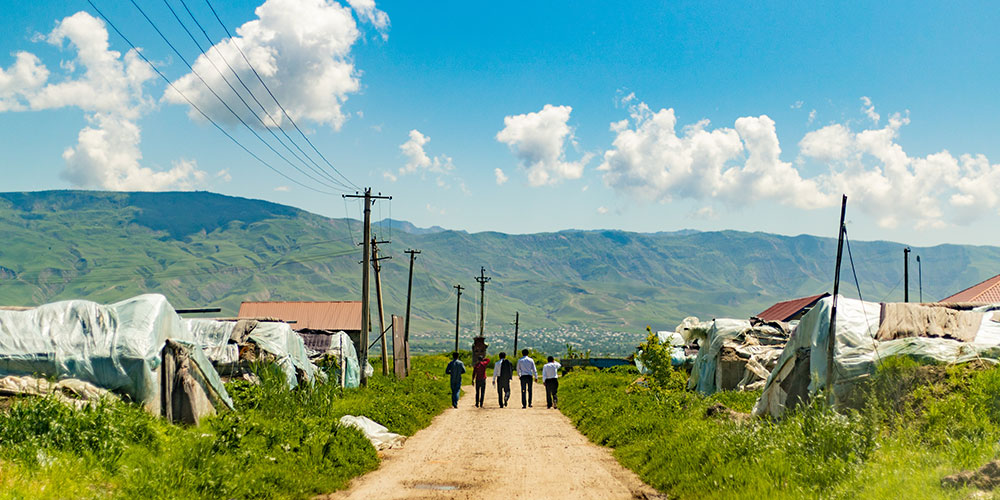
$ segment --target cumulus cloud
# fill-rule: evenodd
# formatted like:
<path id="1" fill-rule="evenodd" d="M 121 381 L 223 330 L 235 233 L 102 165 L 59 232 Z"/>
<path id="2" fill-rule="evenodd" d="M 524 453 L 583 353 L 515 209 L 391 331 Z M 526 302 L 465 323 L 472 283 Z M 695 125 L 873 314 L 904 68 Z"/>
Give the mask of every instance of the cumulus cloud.
<path id="1" fill-rule="evenodd" d="M 780 159 L 781 151 L 773 120 L 766 116 L 737 118 L 734 128 L 720 128 L 709 130 L 709 122 L 704 120 L 683 127 L 678 134 L 676 117 L 673 109 L 664 109 L 654 112 L 645 103 L 629 101 L 630 118 L 611 124 L 611 129 L 616 135 L 611 149 L 605 152 L 599 170 L 605 172 L 603 179 L 608 186 L 649 200 L 666 201 L 679 198 L 727 200 L 734 203 L 761 198 L 765 198 L 800 208 L 816 208 L 830 204 L 832 197 L 822 192 L 815 181 L 802 178 L 791 164 Z"/>
<path id="2" fill-rule="evenodd" d="M 880 120 L 880 115 L 876 111 L 873 103 L 870 98 L 866 96 L 862 96 L 861 100 L 863 104 L 862 110 L 866 116 L 870 119 L 877 125 Z"/>
<path id="3" fill-rule="evenodd" d="M 607 214 L 609 211 L 609 209 L 603 206 L 599 206 L 596 210 L 597 213 L 601 215 Z"/>
<path id="4" fill-rule="evenodd" d="M 37 39 L 59 47 L 70 46 L 75 52 L 75 59 L 61 62 L 62 73 L 57 81 L 50 80 L 52 74 L 35 55 L 25 52 L 17 53 L 15 63 L 6 70 L 0 69 L 0 111 L 24 111 L 74 107 L 85 111 L 88 125 L 79 132 L 77 145 L 65 149 L 63 156 L 67 167 L 60 175 L 74 186 L 118 190 L 157 190 L 173 188 L 189 189 L 206 178 L 193 161 L 177 161 L 169 170 L 161 171 L 142 166 L 140 149 L 141 131 L 136 122 L 152 105 L 152 101 L 145 93 L 143 87 L 155 74 L 133 49 L 123 54 L 110 49 L 107 31 L 102 21 L 84 12 L 79 12 L 58 22 L 52 32 Z"/>
<path id="5" fill-rule="evenodd" d="M 590 154 L 575 162 L 565 161 L 565 144 L 574 140 L 573 132 L 568 123 L 572 110 L 571 106 L 555 106 L 547 104 L 540 111 L 517 115 L 505 116 L 504 121 L 504 128 L 495 136 L 498 141 L 508 145 L 528 174 L 529 186 L 539 186 L 556 183 L 566 179 L 576 179 L 581 178 L 585 164 L 592 158 Z"/>
<path id="6" fill-rule="evenodd" d="M 214 119 L 231 124 L 240 123 L 205 86 L 207 82 L 227 103 L 239 102 L 212 63 L 224 69 L 226 63 L 218 57 L 220 53 L 255 94 L 267 96 L 267 92 L 253 73 L 254 68 L 294 120 L 304 119 L 339 129 L 348 118 L 342 108 L 349 95 L 360 89 L 359 73 L 349 52 L 361 34 L 350 8 L 329 0 L 268 0 L 255 9 L 256 18 L 236 29 L 237 36 L 221 41 L 194 62 L 194 70 L 173 82 L 175 87 Z M 285 125 L 284 115 L 274 100 L 260 99 L 266 110 L 232 107 L 249 125 L 272 127 Z M 389 16 L 375 8 L 374 0 L 351 0 L 351 4 L 360 18 L 383 30 L 388 28 Z M 166 102 L 187 105 L 187 101 L 169 86 L 164 95 Z M 203 119 L 192 107 L 188 114 L 194 119 Z M 239 50 L 245 54 L 252 67 L 244 59 Z"/>
<path id="7" fill-rule="evenodd" d="M 425 171 L 441 174 L 445 174 L 453 170 L 454 166 L 451 158 L 445 155 L 441 155 L 431 158 L 425 151 L 424 147 L 431 139 L 415 129 L 414 129 L 409 132 L 409 139 L 400 145 L 400 149 L 407 160 L 405 165 L 399 169 L 399 176 Z M 445 182 L 439 177 L 438 182 L 440 183 Z"/>
<path id="8" fill-rule="evenodd" d="M 498 185 L 502 185 L 506 183 L 509 179 L 507 175 L 503 171 L 503 170 L 499 168 L 495 168 L 494 171 L 496 183 Z"/>
<path id="9" fill-rule="evenodd" d="M 852 131 L 846 125 L 835 124 L 807 133 L 800 142 L 800 153 L 804 158 L 826 162 L 831 171 L 826 176 L 831 189 L 844 192 L 866 213 L 875 217 L 880 226 L 890 228 L 911 222 L 917 227 L 942 227 L 949 223 L 968 224 L 986 212 L 1000 208 L 1000 198 L 994 188 L 1000 180 L 1000 165 L 993 164 L 983 155 L 962 154 L 956 157 L 945 149 L 922 157 L 909 155 L 897 141 L 902 128 L 911 121 L 905 114 L 894 113 L 884 127 Z M 865 100 L 866 108 L 862 111 L 875 122 L 878 115 L 869 100 Z"/>

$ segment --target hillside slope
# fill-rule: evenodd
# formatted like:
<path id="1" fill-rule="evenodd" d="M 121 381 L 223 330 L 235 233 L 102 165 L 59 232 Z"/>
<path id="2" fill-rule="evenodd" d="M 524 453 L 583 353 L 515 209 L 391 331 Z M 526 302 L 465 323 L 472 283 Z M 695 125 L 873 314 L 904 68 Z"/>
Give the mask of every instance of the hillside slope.
<path id="1" fill-rule="evenodd" d="M 827 238 L 736 232 L 633 233 L 620 231 L 570 231 L 522 235 L 439 230 L 423 231 L 394 220 L 391 244 L 384 249 L 393 259 L 383 262 L 383 284 L 387 315 L 404 313 L 408 259 L 402 249 L 420 248 L 414 279 L 413 328 L 422 331 L 454 332 L 455 284 L 466 286 L 462 314 L 464 329 L 471 331 L 478 315 L 478 288 L 473 279 L 484 265 L 493 279 L 487 286 L 488 329 L 507 331 L 516 310 L 522 315 L 522 330 L 571 326 L 596 330 L 640 331 L 648 324 L 657 329 L 673 328 L 685 315 L 748 317 L 779 300 L 830 290 L 837 241 Z M 108 302 L 147 292 L 164 293 L 177 307 L 220 306 L 225 316 L 235 314 L 241 300 L 346 300 L 360 294 L 360 227 L 356 220 L 330 219 L 279 204 L 202 192 L 118 193 L 79 191 L 0 193 L 0 305 L 34 305 L 55 300 L 79 298 Z M 943 245 L 912 250 L 922 258 L 924 300 L 939 299 L 1000 272 L 1000 247 Z M 902 299 L 902 245 L 889 242 L 852 242 L 851 250 L 865 299 L 898 300 Z M 842 291 L 857 295 L 846 251 Z M 911 298 L 918 297 L 916 267 L 911 261 Z"/>

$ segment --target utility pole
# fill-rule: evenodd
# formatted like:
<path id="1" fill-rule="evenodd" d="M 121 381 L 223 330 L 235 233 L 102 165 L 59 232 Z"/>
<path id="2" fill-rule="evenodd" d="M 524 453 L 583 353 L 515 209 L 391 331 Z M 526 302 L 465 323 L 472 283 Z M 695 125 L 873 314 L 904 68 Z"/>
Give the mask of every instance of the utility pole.
<path id="1" fill-rule="evenodd" d="M 828 402 L 832 403 L 834 396 L 833 386 L 834 376 L 834 352 L 836 344 L 835 338 L 836 326 L 836 317 L 841 265 L 844 237 L 846 232 L 845 221 L 847 198 L 847 194 L 843 195 L 838 238 L 838 245 L 831 312 L 829 333 L 828 334 L 827 357 L 826 389 L 828 397 Z"/>
<path id="2" fill-rule="evenodd" d="M 516 312 L 515 318 L 514 347 L 514 352 L 513 354 L 516 359 L 517 356 L 518 331 L 519 325 L 519 312 Z"/>
<path id="3" fill-rule="evenodd" d="M 923 303 L 922 296 L 922 273 L 921 260 L 919 255 L 916 256 L 916 261 L 918 265 L 918 285 L 919 297 L 920 303 Z"/>
<path id="4" fill-rule="evenodd" d="M 487 277 L 485 274 L 485 268 L 481 266 L 481 276 L 474 278 L 480 285 L 481 292 L 480 301 L 479 336 L 484 337 L 484 296 L 485 284 L 491 280 L 491 277 Z"/>
<path id="5" fill-rule="evenodd" d="M 378 257 L 378 244 L 389 243 L 386 241 L 378 241 L 374 234 L 371 240 L 372 254 L 372 264 L 375 275 L 376 295 L 379 318 L 381 351 L 381 360 L 383 375 L 388 375 L 388 355 L 385 335 L 386 331 L 384 323 L 384 314 L 381 285 L 380 272 L 381 265 L 378 262 L 382 260 L 391 259 L 392 256 Z"/>
<path id="6" fill-rule="evenodd" d="M 391 200 L 391 196 L 372 195 L 371 188 L 366 187 L 363 194 L 343 195 L 344 198 L 363 198 L 364 202 L 363 219 L 363 238 L 360 244 L 363 248 L 362 272 L 362 304 L 359 360 L 360 374 L 360 382 L 362 386 L 367 386 L 368 377 L 365 372 L 368 360 L 368 335 L 370 327 L 369 294 L 369 282 L 370 246 L 369 248 L 371 207 L 375 200 L 382 199 Z"/>
<path id="7" fill-rule="evenodd" d="M 908 285 L 908 256 L 911 251 L 909 247 L 904 247 L 903 251 L 904 255 L 904 302 L 909 302 L 908 297 L 909 288 Z"/>
<path id="8" fill-rule="evenodd" d="M 459 336 L 460 314 L 460 301 L 462 290 L 465 288 L 460 285 L 453 286 L 457 291 L 456 321 L 455 332 L 455 344 L 454 351 L 458 353 L 459 345 Z"/>
<path id="9" fill-rule="evenodd" d="M 407 294 L 406 313 L 404 327 L 404 348 L 408 343 L 410 320 L 411 301 L 412 289 L 413 267 L 415 255 L 421 253 L 419 250 L 409 249 L 403 252 L 409 254 L 410 258 Z M 408 366 L 407 366 L 405 371 L 407 376 L 409 375 Z"/>

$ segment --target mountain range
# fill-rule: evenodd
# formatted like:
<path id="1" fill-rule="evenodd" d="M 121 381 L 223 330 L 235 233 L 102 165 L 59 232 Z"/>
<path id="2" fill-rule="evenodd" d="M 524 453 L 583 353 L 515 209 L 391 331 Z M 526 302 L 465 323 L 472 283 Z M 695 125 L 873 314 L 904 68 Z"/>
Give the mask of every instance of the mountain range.
<path id="1" fill-rule="evenodd" d="M 429 337 L 453 335 L 456 304 L 455 284 L 465 286 L 461 315 L 464 332 L 477 327 L 480 267 L 493 279 L 486 285 L 487 330 L 508 332 L 516 311 L 520 313 L 521 329 L 585 328 L 597 332 L 673 329 L 684 317 L 748 317 L 779 301 L 832 290 L 837 240 L 809 235 L 789 236 L 735 231 L 638 233 L 614 230 L 573 230 L 533 234 L 478 233 L 419 227 L 401 220 L 388 219 L 373 225 L 379 239 L 391 239 L 379 251 L 392 259 L 381 262 L 386 314 L 404 314 L 409 259 L 402 250 L 418 248 L 413 284 L 413 327 Z M 177 307 L 222 307 L 222 316 L 234 316 L 242 300 L 358 300 L 361 287 L 361 226 L 357 220 L 328 218 L 274 203 L 205 192 L 146 192 L 48 191 L 0 194 L 0 305 L 26 306 L 77 298 L 109 303 L 149 291 L 164 294 Z M 910 300 L 937 300 L 1000 273 L 1000 247 L 947 244 L 911 250 L 922 258 L 919 272 L 911 254 Z M 841 292 L 877 301 L 902 300 L 903 244 L 884 241 L 852 241 L 845 250 Z"/>

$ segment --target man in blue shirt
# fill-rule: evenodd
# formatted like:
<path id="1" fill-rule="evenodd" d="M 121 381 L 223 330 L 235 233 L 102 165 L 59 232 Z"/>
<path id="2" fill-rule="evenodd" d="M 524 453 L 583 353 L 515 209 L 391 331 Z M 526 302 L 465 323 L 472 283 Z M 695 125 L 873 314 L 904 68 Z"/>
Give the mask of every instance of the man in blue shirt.
<path id="1" fill-rule="evenodd" d="M 462 376 L 466 371 L 463 363 L 459 359 L 459 352 L 453 352 L 453 360 L 446 366 L 446 374 L 450 375 L 450 387 L 452 394 L 452 402 L 453 408 L 457 408 L 457 404 L 459 399 L 462 382 Z"/>

